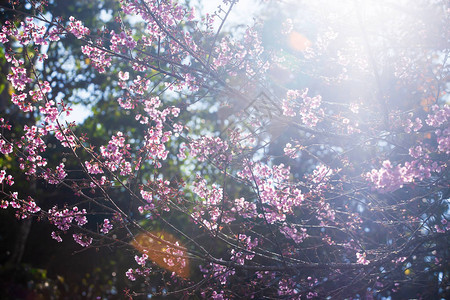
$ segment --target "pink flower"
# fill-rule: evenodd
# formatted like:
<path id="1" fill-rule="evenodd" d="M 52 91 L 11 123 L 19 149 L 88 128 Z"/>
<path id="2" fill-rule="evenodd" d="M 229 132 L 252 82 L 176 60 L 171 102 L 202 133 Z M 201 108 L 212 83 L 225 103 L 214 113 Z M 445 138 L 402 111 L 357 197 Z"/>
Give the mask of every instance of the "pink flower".
<path id="1" fill-rule="evenodd" d="M 136 276 L 135 278 L 133 269 L 130 268 L 126 273 L 125 273 L 128 279 L 132 281 L 135 281 L 136 280 Z"/>
<path id="2" fill-rule="evenodd" d="M 104 234 L 110 233 L 108 232 L 113 229 L 113 225 L 110 223 L 109 219 L 104 219 L 104 221 L 101 227 L 100 232 L 101 232 Z"/>
<path id="3" fill-rule="evenodd" d="M 83 247 L 87 247 L 91 245 L 93 240 L 91 237 L 87 237 L 86 235 L 82 234 L 72 234 L 73 238 L 75 241 L 76 242 Z"/>
<path id="4" fill-rule="evenodd" d="M 357 263 L 360 264 L 367 265 L 371 262 L 370 261 L 366 259 L 366 253 L 362 253 L 358 252 L 356 254 L 357 259 Z"/>
<path id="5" fill-rule="evenodd" d="M 67 30 L 70 32 L 74 35 L 75 35 L 77 39 L 81 39 L 82 38 L 90 33 L 90 31 L 87 27 L 83 26 L 82 22 L 78 20 L 77 20 L 72 16 L 70 17 L 69 18 L 70 21 L 67 28 Z"/>
<path id="6" fill-rule="evenodd" d="M 51 233 L 51 237 L 56 240 L 56 241 L 60 243 L 61 241 L 62 243 L 62 239 L 58 233 L 57 235 L 54 231 Z"/>

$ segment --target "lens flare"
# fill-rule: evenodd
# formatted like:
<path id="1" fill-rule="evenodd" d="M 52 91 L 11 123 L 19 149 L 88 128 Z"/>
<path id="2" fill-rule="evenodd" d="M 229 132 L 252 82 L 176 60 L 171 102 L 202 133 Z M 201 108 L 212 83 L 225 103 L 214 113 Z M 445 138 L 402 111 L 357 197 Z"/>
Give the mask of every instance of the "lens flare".
<path id="1" fill-rule="evenodd" d="M 175 273 L 180 277 L 185 278 L 189 278 L 189 262 L 186 256 L 187 251 L 172 234 L 165 232 L 160 231 L 154 232 L 142 233 L 136 236 L 134 240 L 130 244 L 142 253 L 146 253 L 151 261 L 155 263 L 160 267 Z"/>
<path id="2" fill-rule="evenodd" d="M 311 42 L 304 36 L 298 32 L 294 31 L 293 31 L 289 34 L 288 41 L 289 41 L 289 45 L 293 50 L 298 51 L 303 51 L 307 49 L 307 48 L 311 46 Z"/>

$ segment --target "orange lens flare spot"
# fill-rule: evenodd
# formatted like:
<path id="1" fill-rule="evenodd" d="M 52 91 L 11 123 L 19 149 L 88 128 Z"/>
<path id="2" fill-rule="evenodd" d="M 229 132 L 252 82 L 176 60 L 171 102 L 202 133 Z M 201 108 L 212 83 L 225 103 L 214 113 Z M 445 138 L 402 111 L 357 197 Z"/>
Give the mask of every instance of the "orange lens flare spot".
<path id="1" fill-rule="evenodd" d="M 294 50 L 299 51 L 303 51 L 310 47 L 312 43 L 304 36 L 301 34 L 295 31 L 292 31 L 289 35 L 288 40 L 290 47 Z"/>
<path id="2" fill-rule="evenodd" d="M 172 234 L 160 231 L 156 232 L 142 233 L 136 236 L 135 239 L 130 244 L 142 253 L 146 253 L 151 261 L 155 263 L 160 267 L 172 272 L 183 278 L 189 278 L 189 262 L 186 256 L 187 252 L 186 250 Z"/>
<path id="3" fill-rule="evenodd" d="M 431 97 L 427 97 L 429 98 L 425 98 L 421 100 L 420 104 L 424 110 L 424 111 L 428 112 L 430 107 L 435 103 L 435 98 Z"/>

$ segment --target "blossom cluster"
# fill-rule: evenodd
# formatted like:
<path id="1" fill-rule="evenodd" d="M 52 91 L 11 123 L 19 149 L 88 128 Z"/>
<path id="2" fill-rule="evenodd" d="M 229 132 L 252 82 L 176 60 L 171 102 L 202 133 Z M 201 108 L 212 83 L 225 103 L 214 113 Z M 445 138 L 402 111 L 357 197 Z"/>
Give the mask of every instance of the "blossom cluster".
<path id="1" fill-rule="evenodd" d="M 418 142 L 418 145 L 409 148 L 408 153 L 411 159 L 403 163 L 395 163 L 385 159 L 380 169 L 372 169 L 372 171 L 366 174 L 368 180 L 373 183 L 375 188 L 381 191 L 386 192 L 393 191 L 403 187 L 405 184 L 409 184 L 431 178 L 434 175 L 440 174 L 447 166 L 445 161 L 433 160 L 431 156 L 442 153 L 445 154 L 450 154 L 450 131 L 448 127 L 448 120 L 450 116 L 450 108 L 447 104 L 443 108 L 432 106 L 433 113 L 428 114 L 425 123 L 432 128 L 434 128 L 435 137 L 434 138 L 437 143 L 437 147 L 430 143 Z M 422 122 L 418 117 L 413 123 L 409 118 L 402 124 L 405 128 L 405 132 L 418 131 L 423 127 Z"/>
<path id="2" fill-rule="evenodd" d="M 70 16 L 69 19 L 70 22 L 68 23 L 67 30 L 74 35 L 77 39 L 81 39 L 82 38 L 90 33 L 90 30 L 86 27 L 83 25 L 81 21 L 77 20 L 72 16 Z"/>
<path id="3" fill-rule="evenodd" d="M 320 95 L 312 97 L 307 96 L 308 92 L 308 89 L 302 91 L 296 90 L 290 90 L 287 92 L 286 99 L 283 99 L 282 107 L 283 111 L 283 115 L 290 117 L 294 117 L 299 115 L 303 124 L 309 127 L 315 127 L 323 116 L 325 111 L 321 108 L 320 108 L 322 100 Z M 301 98 L 301 102 L 297 100 Z"/>
<path id="4" fill-rule="evenodd" d="M 78 210 L 80 209 L 76 206 L 71 209 L 67 208 L 62 210 L 58 210 L 57 205 L 48 211 L 48 220 L 57 227 L 60 231 L 65 231 L 69 230 L 72 226 L 74 220 L 77 226 L 82 226 L 88 223 L 86 215 L 87 213 L 86 209 Z"/>

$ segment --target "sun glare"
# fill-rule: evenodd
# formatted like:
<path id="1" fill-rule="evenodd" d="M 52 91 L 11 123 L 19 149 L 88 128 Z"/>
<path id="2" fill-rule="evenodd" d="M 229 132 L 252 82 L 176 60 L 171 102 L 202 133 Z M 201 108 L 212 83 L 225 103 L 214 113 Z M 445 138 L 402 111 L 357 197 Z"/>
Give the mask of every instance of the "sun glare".
<path id="1" fill-rule="evenodd" d="M 359 43 L 364 43 L 385 42 L 395 35 L 400 30 L 404 30 L 407 25 L 410 33 L 407 39 L 398 42 L 404 47 L 412 47 L 421 42 L 413 33 L 426 23 L 429 23 L 434 16 L 435 12 L 428 9 L 419 10 L 420 1 L 401 0 L 397 1 L 354 0 L 344 0 L 340 1 L 328 0 L 306 1 L 296 1 L 292 0 L 284 3 L 284 11 L 287 16 L 293 20 L 294 26 L 294 33 L 289 37 L 289 41 L 293 48 L 297 50 L 309 44 L 308 38 L 310 39 L 309 35 L 314 35 L 315 31 L 319 31 L 313 26 L 331 27 L 331 24 L 341 40 L 348 38 L 359 39 Z M 412 1 L 416 4 L 414 9 L 409 5 Z"/>

